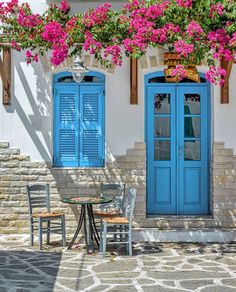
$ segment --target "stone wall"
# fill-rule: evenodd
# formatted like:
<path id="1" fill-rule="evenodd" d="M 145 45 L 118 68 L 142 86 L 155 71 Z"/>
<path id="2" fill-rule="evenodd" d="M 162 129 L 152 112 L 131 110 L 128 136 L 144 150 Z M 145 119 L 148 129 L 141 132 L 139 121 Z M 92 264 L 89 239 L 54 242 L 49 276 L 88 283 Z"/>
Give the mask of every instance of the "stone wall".
<path id="1" fill-rule="evenodd" d="M 134 149 L 128 149 L 126 155 L 117 157 L 114 162 L 107 162 L 105 168 L 53 168 L 45 163 L 39 162 L 31 162 L 29 156 L 21 154 L 19 150 L 10 148 L 8 143 L 2 142 L 0 145 L 0 234 L 9 233 L 28 233 L 29 229 L 28 224 L 28 206 L 25 186 L 29 183 L 38 182 L 45 182 L 50 184 L 51 196 L 51 203 L 52 211 L 62 211 L 66 214 L 67 234 L 73 234 L 75 229 L 79 211 L 75 205 L 71 207 L 61 202 L 61 198 L 71 194 L 99 194 L 99 186 L 101 182 L 122 182 L 126 183 L 128 188 L 132 186 L 138 189 L 136 206 L 135 211 L 135 221 L 137 227 L 156 227 L 160 229 L 188 228 L 231 228 L 236 227 L 236 158 L 233 154 L 232 149 L 226 149 L 223 143 L 214 143 L 213 148 L 213 157 L 211 165 L 211 187 L 210 204 L 211 214 L 207 216 L 155 216 L 155 218 L 146 218 L 146 155 L 145 144 L 140 142 L 135 143 Z"/>
<path id="2" fill-rule="evenodd" d="M 117 157 L 115 162 L 106 164 L 105 168 L 53 168 L 45 163 L 39 162 L 31 162 L 29 156 L 21 154 L 19 149 L 15 149 L 9 148 L 9 143 L 3 142 L 0 145 L 0 234 L 9 233 L 29 233 L 28 220 L 28 206 L 26 190 L 25 186 L 30 183 L 40 182 L 50 184 L 51 198 L 51 207 L 52 211 L 63 211 L 66 215 L 67 234 L 73 234 L 74 232 L 79 211 L 75 205 L 71 207 L 61 202 L 61 198 L 71 194 L 73 195 L 87 193 L 95 195 L 99 193 L 99 187 L 101 182 L 122 182 L 126 183 L 128 187 L 134 186 L 138 189 L 135 213 L 137 222 L 144 221 L 146 208 L 145 201 L 146 178 L 145 143 L 135 143 L 134 149 L 127 149 L 127 155 Z"/>

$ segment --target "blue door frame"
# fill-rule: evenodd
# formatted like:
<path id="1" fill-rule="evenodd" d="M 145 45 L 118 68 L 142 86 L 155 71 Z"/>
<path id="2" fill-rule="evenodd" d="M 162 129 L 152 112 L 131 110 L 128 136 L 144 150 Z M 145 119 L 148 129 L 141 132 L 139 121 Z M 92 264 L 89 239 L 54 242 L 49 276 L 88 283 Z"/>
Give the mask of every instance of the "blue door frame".
<path id="1" fill-rule="evenodd" d="M 209 181 L 210 133 L 210 88 L 207 82 L 197 84 L 195 83 L 152 83 L 151 79 L 159 76 L 163 76 L 163 72 L 157 72 L 146 75 L 145 79 L 146 97 L 146 123 L 147 163 L 147 215 L 187 214 L 191 215 L 208 214 L 209 210 Z M 203 73 L 200 77 L 204 78 Z"/>

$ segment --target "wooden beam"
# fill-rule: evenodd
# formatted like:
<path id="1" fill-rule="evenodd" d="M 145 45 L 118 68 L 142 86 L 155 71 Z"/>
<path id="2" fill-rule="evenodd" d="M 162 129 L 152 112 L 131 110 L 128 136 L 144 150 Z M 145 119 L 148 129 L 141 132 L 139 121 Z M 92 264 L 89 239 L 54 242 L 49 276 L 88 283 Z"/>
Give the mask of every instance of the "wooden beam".
<path id="1" fill-rule="evenodd" d="M 226 70 L 226 75 L 224 79 L 224 84 L 221 88 L 221 104 L 228 104 L 229 102 L 229 80 L 231 72 L 233 62 L 231 61 L 232 60 L 228 61 L 223 58 L 221 60 L 221 67 Z"/>
<path id="2" fill-rule="evenodd" d="M 137 59 L 133 58 L 131 58 L 130 61 L 130 104 L 138 104 L 138 63 Z"/>
<path id="3" fill-rule="evenodd" d="M 3 52 L 3 57 L 2 59 L 0 55 L 0 72 L 2 80 L 3 86 L 3 101 L 2 101 L 4 105 L 10 105 L 11 101 L 11 90 L 10 92 L 11 86 L 11 50 L 9 49 L 4 49 Z"/>

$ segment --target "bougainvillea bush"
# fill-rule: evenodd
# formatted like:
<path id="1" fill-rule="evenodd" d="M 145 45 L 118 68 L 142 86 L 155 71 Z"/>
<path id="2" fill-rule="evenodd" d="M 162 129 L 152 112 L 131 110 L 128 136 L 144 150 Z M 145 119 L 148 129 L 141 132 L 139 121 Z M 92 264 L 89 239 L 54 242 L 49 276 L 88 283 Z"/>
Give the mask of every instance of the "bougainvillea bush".
<path id="1" fill-rule="evenodd" d="M 19 4 L 17 0 L 0 3 L 0 16 L 2 33 L 1 38 L 1 47 L 11 45 L 14 50 L 26 50 L 26 62 L 38 61 L 38 55 L 50 50 L 51 54 L 50 60 L 53 65 L 57 66 L 63 62 L 67 57 L 86 52 L 93 55 L 104 65 L 109 66 L 110 64 L 121 65 L 123 52 L 128 56 L 137 58 L 144 54 L 148 47 L 157 47 L 161 46 L 168 50 L 177 52 L 179 57 L 187 64 L 193 61 L 199 64 L 203 59 L 207 59 L 209 66 L 206 76 L 211 83 L 223 85 L 226 72 L 219 65 L 222 58 L 226 60 L 235 62 L 236 44 L 236 0 L 159 0 L 154 1 L 150 0 L 134 0 L 126 2 L 120 11 L 113 11 L 110 3 L 104 3 L 98 8 L 74 15 L 70 15 L 70 5 L 65 1 L 61 1 L 60 5 L 52 5 L 41 15 L 33 13 L 28 3 Z M 177 66 L 174 72 L 183 78 L 185 71 L 182 64 Z"/>

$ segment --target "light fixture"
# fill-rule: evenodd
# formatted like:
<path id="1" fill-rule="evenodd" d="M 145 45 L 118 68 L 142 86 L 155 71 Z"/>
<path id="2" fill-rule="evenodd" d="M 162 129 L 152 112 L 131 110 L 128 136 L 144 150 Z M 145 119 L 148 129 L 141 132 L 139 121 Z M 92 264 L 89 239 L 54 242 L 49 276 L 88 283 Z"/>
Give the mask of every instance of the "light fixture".
<path id="1" fill-rule="evenodd" d="M 82 82 L 85 76 L 86 72 L 88 72 L 88 70 L 84 67 L 83 62 L 80 56 L 78 54 L 76 58 L 77 59 L 75 59 L 70 71 L 72 72 L 73 79 L 78 83 Z"/>

